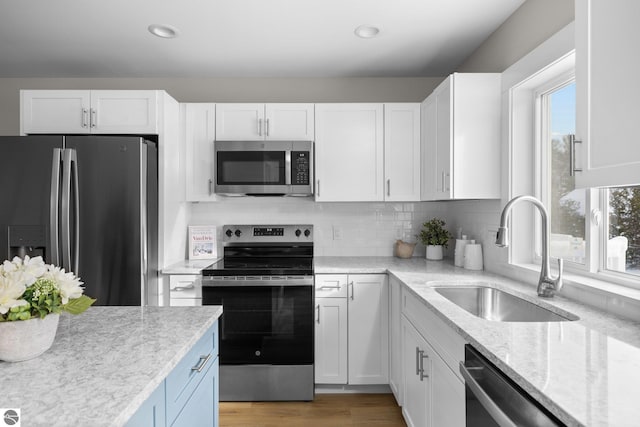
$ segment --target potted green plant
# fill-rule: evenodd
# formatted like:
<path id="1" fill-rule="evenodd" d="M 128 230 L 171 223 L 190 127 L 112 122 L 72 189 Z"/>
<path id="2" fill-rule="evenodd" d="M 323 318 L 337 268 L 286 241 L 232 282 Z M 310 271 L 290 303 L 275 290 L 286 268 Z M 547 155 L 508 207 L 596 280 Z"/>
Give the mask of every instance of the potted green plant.
<path id="1" fill-rule="evenodd" d="M 423 227 L 418 237 L 426 247 L 426 258 L 430 260 L 443 260 L 443 246 L 445 249 L 448 245 L 449 240 L 452 236 L 448 230 L 444 228 L 445 222 L 438 218 L 434 218 L 423 223 Z"/>

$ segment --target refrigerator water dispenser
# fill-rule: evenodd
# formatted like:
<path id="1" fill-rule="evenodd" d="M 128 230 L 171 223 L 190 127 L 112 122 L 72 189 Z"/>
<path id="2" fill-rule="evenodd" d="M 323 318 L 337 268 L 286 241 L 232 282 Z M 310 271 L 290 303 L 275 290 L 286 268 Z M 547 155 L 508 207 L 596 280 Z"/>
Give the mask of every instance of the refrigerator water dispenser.
<path id="1" fill-rule="evenodd" d="M 12 225 L 8 227 L 8 251 L 10 259 L 16 256 L 23 258 L 26 254 L 30 257 L 42 256 L 46 260 L 46 232 L 44 226 L 34 226 Z"/>

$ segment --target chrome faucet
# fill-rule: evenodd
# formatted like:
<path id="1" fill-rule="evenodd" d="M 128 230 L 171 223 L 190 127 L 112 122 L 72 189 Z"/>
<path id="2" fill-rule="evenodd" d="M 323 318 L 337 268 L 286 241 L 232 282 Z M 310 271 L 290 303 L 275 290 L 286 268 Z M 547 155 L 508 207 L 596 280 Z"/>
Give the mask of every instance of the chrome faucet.
<path id="1" fill-rule="evenodd" d="M 559 291 L 562 287 L 563 260 L 558 258 L 558 276 L 555 278 L 550 277 L 549 236 L 549 217 L 546 209 L 540 200 L 531 196 L 517 196 L 508 202 L 505 206 L 501 215 L 500 226 L 497 233 L 496 241 L 496 245 L 502 247 L 508 247 L 509 242 L 507 223 L 512 206 L 521 201 L 528 201 L 534 204 L 540 212 L 542 219 L 542 265 L 537 290 L 538 296 L 550 298 L 554 296 L 554 292 Z"/>

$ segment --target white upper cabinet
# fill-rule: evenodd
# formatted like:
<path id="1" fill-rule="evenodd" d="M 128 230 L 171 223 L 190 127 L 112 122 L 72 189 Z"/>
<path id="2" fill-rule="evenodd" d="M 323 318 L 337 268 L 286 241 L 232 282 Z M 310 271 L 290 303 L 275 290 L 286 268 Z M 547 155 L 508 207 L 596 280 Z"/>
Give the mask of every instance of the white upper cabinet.
<path id="1" fill-rule="evenodd" d="M 21 134 L 53 133 L 84 134 L 158 134 L 158 91 L 150 90 L 137 91 L 130 90 L 21 90 Z"/>
<path id="2" fill-rule="evenodd" d="M 337 104 L 316 104 L 316 201 L 383 201 L 384 159 L 383 129 L 384 125 L 383 104 L 363 103 L 341 103 Z"/>
<path id="3" fill-rule="evenodd" d="M 264 140 L 264 104 L 235 104 L 217 104 L 216 109 L 216 135 L 218 140 Z"/>
<path id="4" fill-rule="evenodd" d="M 315 140 L 315 135 L 314 104 L 285 103 L 265 104 L 265 136 L 267 140 L 294 140 L 311 141 Z"/>
<path id="5" fill-rule="evenodd" d="M 578 160 L 577 165 L 583 172 L 576 172 L 576 187 L 585 188 L 591 187 L 635 185 L 640 184 L 640 144 L 638 137 L 637 127 L 640 116 L 640 86 L 637 82 L 640 71 L 640 56 L 636 53 L 640 32 L 637 21 L 640 16 L 640 3 L 636 0 L 610 0 L 606 1 L 578 0 L 575 6 L 576 39 L 577 139 L 584 143 L 577 145 Z"/>
<path id="6" fill-rule="evenodd" d="M 422 200 L 482 199 L 500 199 L 500 73 L 455 73 L 446 78 L 423 103 L 422 130 L 422 184 L 421 194 Z"/>
<path id="7" fill-rule="evenodd" d="M 301 140 L 310 141 L 314 140 L 314 104 L 299 104 L 293 103 L 263 104 L 233 103 L 231 104 L 217 104 L 216 113 L 216 139 L 223 141 L 276 140 Z"/>
<path id="8" fill-rule="evenodd" d="M 438 181 L 438 173 L 436 165 L 437 141 L 437 107 L 436 96 L 431 95 L 422 102 L 421 109 L 421 184 L 420 188 L 421 194 L 421 200 L 434 200 L 438 197 L 436 192 Z"/>
<path id="9" fill-rule="evenodd" d="M 90 91 L 84 90 L 21 90 L 21 134 L 50 133 L 86 133 L 90 131 L 89 125 Z"/>
<path id="10" fill-rule="evenodd" d="M 215 104 L 209 103 L 190 103 L 181 105 L 181 113 L 182 135 L 185 140 L 184 147 L 185 151 L 186 197 L 187 201 L 212 201 L 217 200 L 213 191 L 215 176 L 214 146 L 215 136 Z"/>
<path id="11" fill-rule="evenodd" d="M 421 150 L 420 143 L 420 103 L 393 103 L 384 105 L 384 166 L 385 184 L 384 201 L 420 201 L 420 163 L 421 159 L 420 154 Z"/>

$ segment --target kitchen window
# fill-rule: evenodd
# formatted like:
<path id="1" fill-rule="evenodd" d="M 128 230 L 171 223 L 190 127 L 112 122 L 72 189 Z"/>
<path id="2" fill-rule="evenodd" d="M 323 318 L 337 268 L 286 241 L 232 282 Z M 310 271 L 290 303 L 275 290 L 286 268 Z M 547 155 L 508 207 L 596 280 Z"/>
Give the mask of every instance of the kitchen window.
<path id="1" fill-rule="evenodd" d="M 640 186 L 602 189 L 575 189 L 575 175 L 579 167 L 574 160 L 574 153 L 581 147 L 574 141 L 576 106 L 574 71 L 558 74 L 535 89 L 536 138 L 537 152 L 535 171 L 537 175 L 536 191 L 549 211 L 550 221 L 550 255 L 555 258 L 564 258 L 566 270 L 589 275 L 608 281 L 640 288 Z M 540 226 L 539 219 L 536 226 L 535 259 L 540 261 Z"/>

